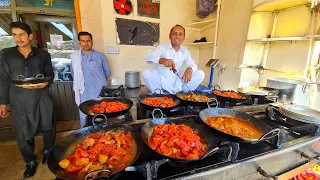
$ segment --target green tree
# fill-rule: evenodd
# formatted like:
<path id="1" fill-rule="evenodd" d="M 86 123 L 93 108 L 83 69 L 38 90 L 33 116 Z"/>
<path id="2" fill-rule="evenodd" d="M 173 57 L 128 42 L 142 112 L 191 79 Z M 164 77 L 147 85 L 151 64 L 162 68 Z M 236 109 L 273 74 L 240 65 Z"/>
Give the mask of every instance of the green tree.
<path id="1" fill-rule="evenodd" d="M 1 37 L 0 38 L 0 50 L 4 48 L 15 46 L 15 44 L 12 36 L 3 36 Z"/>

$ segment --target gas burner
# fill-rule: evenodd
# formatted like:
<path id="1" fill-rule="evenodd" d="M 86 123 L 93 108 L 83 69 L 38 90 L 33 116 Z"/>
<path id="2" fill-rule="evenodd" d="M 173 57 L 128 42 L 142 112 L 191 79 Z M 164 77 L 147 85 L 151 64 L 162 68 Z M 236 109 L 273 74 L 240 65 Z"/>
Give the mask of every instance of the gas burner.
<path id="1" fill-rule="evenodd" d="M 175 160 L 170 160 L 168 163 L 169 166 L 176 168 L 182 168 L 188 166 L 188 162 L 181 161 Z"/>
<path id="2" fill-rule="evenodd" d="M 126 90 L 123 86 L 123 85 L 119 86 L 103 86 L 101 90 L 99 95 L 100 97 L 115 98 L 121 98 L 126 97 Z"/>
<path id="3" fill-rule="evenodd" d="M 143 104 L 137 103 L 137 119 L 145 119 L 152 118 L 152 112 L 153 110 L 145 108 Z M 180 115 L 185 115 L 186 113 L 186 108 L 183 106 L 179 106 L 169 110 L 162 110 L 164 117 L 172 117 Z M 156 114 L 158 113 L 157 111 Z"/>
<path id="4" fill-rule="evenodd" d="M 132 114 L 131 116 L 130 110 L 129 112 L 123 115 L 122 115 L 115 117 L 107 118 L 107 120 L 106 124 L 109 123 L 117 123 L 128 122 L 133 121 Z M 85 127 L 91 126 L 93 125 L 92 120 L 93 116 L 87 116 L 86 118 L 86 122 Z M 94 122 L 99 121 L 97 122 L 104 120 L 102 119 L 98 119 Z"/>
<path id="5" fill-rule="evenodd" d="M 219 107 L 223 108 L 227 108 L 235 106 L 249 105 L 251 103 L 247 102 L 236 102 L 238 103 L 234 102 L 224 101 L 219 101 Z"/>
<path id="6" fill-rule="evenodd" d="M 136 166 L 130 166 L 125 169 L 125 171 L 134 171 L 143 172 L 143 176 L 149 180 L 153 178 L 157 178 L 158 168 L 162 165 L 169 161 L 169 159 L 163 159 L 158 161 L 152 160 L 150 164 L 150 162 L 146 162 L 140 165 Z"/>
<path id="7" fill-rule="evenodd" d="M 202 110 L 208 107 L 204 106 L 205 107 L 201 106 L 189 106 L 189 104 L 186 108 L 186 113 L 184 114 L 197 115 L 200 113 L 201 109 Z"/>
<path id="8" fill-rule="evenodd" d="M 219 161 L 224 162 L 230 162 L 235 161 L 238 157 L 238 156 L 240 149 L 239 143 L 235 142 L 227 141 L 221 141 L 219 145 L 219 149 L 218 151 L 215 155 L 219 158 Z"/>

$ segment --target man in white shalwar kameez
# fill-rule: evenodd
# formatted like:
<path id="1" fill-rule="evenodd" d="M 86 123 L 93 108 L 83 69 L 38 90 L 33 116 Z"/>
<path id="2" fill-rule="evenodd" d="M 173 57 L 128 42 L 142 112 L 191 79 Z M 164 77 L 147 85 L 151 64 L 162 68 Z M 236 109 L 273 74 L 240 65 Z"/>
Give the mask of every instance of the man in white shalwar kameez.
<path id="1" fill-rule="evenodd" d="M 171 29 L 169 37 L 172 43 L 166 44 L 161 44 L 157 46 L 155 50 L 146 57 L 146 62 L 150 64 L 155 65 L 155 69 L 145 69 L 142 74 L 143 79 L 147 88 L 153 93 L 154 93 L 156 89 L 163 89 L 171 94 L 175 94 L 180 91 L 185 91 L 189 88 L 194 91 L 200 84 L 203 80 L 205 76 L 204 72 L 202 70 L 198 70 L 196 65 L 187 48 L 181 45 L 185 38 L 185 30 L 181 25 L 176 25 Z M 172 71 L 176 69 L 181 78 L 182 77 L 183 83 L 181 79 Z M 184 62 L 187 68 L 183 73 L 182 66 Z"/>

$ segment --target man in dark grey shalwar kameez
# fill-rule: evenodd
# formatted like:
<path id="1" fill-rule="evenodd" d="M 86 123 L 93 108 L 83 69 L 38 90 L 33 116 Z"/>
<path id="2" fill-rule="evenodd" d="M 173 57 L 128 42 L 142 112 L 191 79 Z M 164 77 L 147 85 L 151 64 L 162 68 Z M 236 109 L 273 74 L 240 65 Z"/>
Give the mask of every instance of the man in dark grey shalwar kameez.
<path id="1" fill-rule="evenodd" d="M 26 171 L 23 173 L 25 178 L 31 177 L 35 174 L 37 165 L 37 157 L 34 153 L 35 144 L 34 143 L 34 137 L 40 133 L 43 137 L 44 146 L 43 149 L 43 162 L 45 164 L 49 150 L 55 145 L 56 124 L 53 118 L 53 102 L 50 95 L 48 86 L 41 89 L 26 89 L 16 86 L 12 82 L 18 75 L 22 75 L 25 77 L 34 77 L 39 74 L 42 74 L 46 77 L 51 77 L 51 79 L 48 83 L 48 85 L 52 84 L 54 76 L 51 61 L 50 54 L 42 49 L 31 46 L 32 34 L 31 29 L 27 24 L 19 22 L 14 22 L 10 24 L 10 29 L 15 42 L 18 46 L 9 48 L 0 50 L 0 117 L 4 118 L 8 116 L 7 110 L 7 104 L 10 104 L 15 129 L 17 136 L 17 142 L 21 153 L 26 163 Z"/>

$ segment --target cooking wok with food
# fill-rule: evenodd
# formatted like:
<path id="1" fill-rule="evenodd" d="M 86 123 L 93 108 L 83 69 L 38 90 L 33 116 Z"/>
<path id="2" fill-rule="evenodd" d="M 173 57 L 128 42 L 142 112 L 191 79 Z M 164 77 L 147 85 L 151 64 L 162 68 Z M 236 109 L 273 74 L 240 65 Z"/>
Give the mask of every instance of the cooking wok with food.
<path id="1" fill-rule="evenodd" d="M 215 85 L 213 90 L 212 93 L 213 94 L 217 97 L 217 100 L 221 103 L 219 104 L 224 104 L 224 102 L 238 103 L 242 103 L 248 100 L 247 99 L 245 96 L 244 96 L 234 91 L 230 90 L 220 90 L 220 87 L 217 85 Z"/>
<path id="2" fill-rule="evenodd" d="M 85 114 L 89 116 L 93 116 L 96 114 L 103 114 L 107 117 L 114 117 L 127 113 L 130 109 L 132 107 L 133 103 L 130 99 L 124 98 L 100 98 L 96 99 L 90 100 L 84 102 L 79 105 L 79 109 Z"/>
<path id="3" fill-rule="evenodd" d="M 153 110 L 156 108 L 158 108 L 165 111 L 168 110 L 170 110 L 180 105 L 180 102 L 178 98 L 172 95 L 168 94 L 163 94 L 162 90 L 157 89 L 155 93 L 140 94 L 137 98 L 140 103 L 144 105 L 147 109 Z"/>
<path id="4" fill-rule="evenodd" d="M 273 129 L 267 124 L 263 121 L 261 121 L 252 116 L 242 112 L 230 109 L 222 108 L 207 108 L 200 111 L 199 115 L 203 122 L 214 129 L 221 134 L 233 141 L 244 143 L 256 143 L 270 138 L 277 135 L 280 131 L 280 129 Z"/>
<path id="5" fill-rule="evenodd" d="M 179 161 L 195 161 L 200 160 L 217 152 L 218 150 L 214 135 L 208 130 L 204 124 L 198 124 L 193 121 L 188 120 L 188 121 L 182 118 L 162 118 L 153 119 L 145 124 L 142 128 L 141 133 L 142 138 L 146 145 L 156 152 L 172 160 Z"/>
<path id="6" fill-rule="evenodd" d="M 249 87 L 247 88 L 238 88 L 237 91 L 240 95 L 247 96 L 251 98 L 251 100 L 253 100 L 257 99 L 259 101 L 257 102 L 262 102 L 266 100 L 274 101 L 277 99 L 279 92 L 279 90 L 273 88 L 265 87 Z"/>
<path id="7" fill-rule="evenodd" d="M 91 178 L 99 173 L 99 177 L 106 177 L 111 176 L 123 170 L 134 162 L 138 158 L 142 151 L 143 144 L 139 132 L 131 127 L 127 126 L 115 125 L 108 126 L 107 124 L 103 126 L 94 126 L 83 128 L 72 133 L 64 138 L 56 144 L 50 152 L 48 158 L 48 166 L 51 172 L 55 174 L 58 178 L 76 180 Z"/>
<path id="8" fill-rule="evenodd" d="M 179 100 L 185 104 L 195 106 L 207 106 L 207 102 L 214 106 L 216 102 L 212 99 L 215 98 L 216 98 L 213 94 L 205 92 L 192 91 L 194 92 L 192 94 L 191 92 L 185 93 L 181 91 L 181 92 L 176 93 L 176 97 L 180 99 Z"/>

